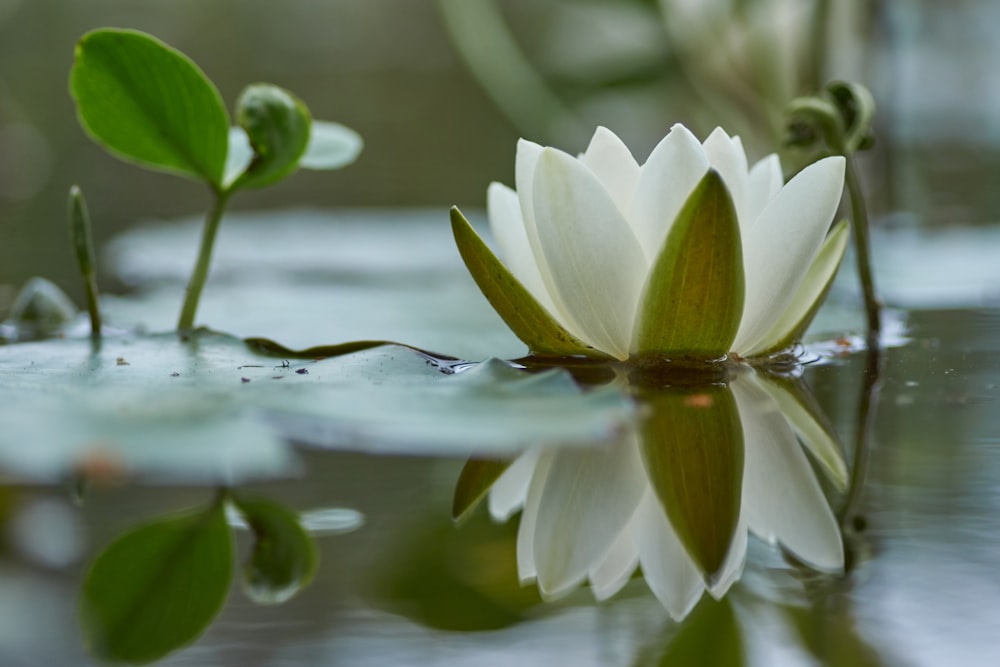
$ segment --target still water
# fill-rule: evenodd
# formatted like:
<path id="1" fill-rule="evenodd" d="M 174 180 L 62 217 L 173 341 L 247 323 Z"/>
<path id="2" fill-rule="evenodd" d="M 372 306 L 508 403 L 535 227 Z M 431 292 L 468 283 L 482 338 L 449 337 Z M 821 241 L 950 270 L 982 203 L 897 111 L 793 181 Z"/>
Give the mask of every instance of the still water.
<path id="1" fill-rule="evenodd" d="M 543 450 L 519 484 L 503 477 L 460 526 L 451 519 L 457 482 L 475 443 L 463 445 L 438 405 L 379 391 L 390 379 L 359 391 L 377 416 L 334 415 L 340 430 L 300 430 L 295 474 L 242 484 L 241 490 L 297 509 L 319 547 L 320 565 L 312 584 L 283 605 L 255 605 L 234 583 L 221 613 L 201 638 L 157 665 L 541 665 L 553 662 L 578 665 L 992 665 L 1000 654 L 997 569 L 1000 460 L 1000 312 L 973 306 L 989 287 L 971 268 L 938 281 L 960 285 L 948 298 L 953 306 L 890 311 L 891 332 L 878 359 L 838 335 L 859 329 L 849 278 L 835 293 L 812 337 L 832 342 L 808 348 L 802 378 L 812 392 L 791 400 L 778 385 L 740 375 L 725 388 L 631 388 L 647 428 L 627 446 Z M 380 228 L 348 214 L 339 218 L 341 276 L 316 273 L 330 261 L 294 253 L 294 272 L 282 263 L 281 246 L 254 241 L 254 220 L 234 219 L 205 299 L 204 321 L 239 335 L 265 334 L 294 348 L 366 337 L 369 328 L 401 332 L 398 339 L 470 359 L 518 356 L 518 350 L 467 281 L 433 216 L 406 212 L 407 228 L 429 245 L 417 254 L 390 214 Z M 0 561 L 0 665 L 96 665 L 85 649 L 76 608 L 87 565 L 114 538 L 145 520 L 211 502 L 212 488 L 140 477 L 93 476 L 83 493 L 69 481 L 27 484 L 12 477 L 0 490 L 4 538 Z M 108 307 L 118 321 L 169 329 L 156 319 L 164 292 L 179 300 L 171 265 L 141 258 L 142 243 L 165 244 L 154 228 L 119 242 L 118 272 L 139 290 Z M 687 557 L 693 564 L 664 575 L 640 544 L 661 524 L 633 522 L 659 498 L 674 527 L 674 563 Z M 584 504 L 575 528 L 532 501 L 526 479 L 548 465 L 543 496 Z M 374 233 L 386 263 L 400 268 L 369 282 L 351 272 L 349 258 L 371 244 Z M 502 416 L 505 404 L 497 392 L 493 414 L 464 394 L 456 400 L 466 414 L 449 420 L 465 425 Z M 555 469 L 575 465 L 597 482 L 578 492 L 557 490 Z M 551 403 L 544 418 L 580 428 L 579 398 Z M 448 377 L 421 360 L 411 382 L 468 381 L 477 367 Z M 247 309 L 248 293 L 267 281 L 300 286 Z M 663 484 L 690 452 L 706 453 L 711 475 L 689 470 Z M 322 361 L 295 377 L 276 359 L 264 375 L 321 382 Z M 319 315 L 310 285 L 337 285 Z M 551 528 L 534 532 L 534 559 L 525 556 L 528 517 Z M 398 349 L 387 357 L 370 351 L 372 363 L 390 366 L 414 353 Z M 789 440 L 793 428 L 803 445 L 778 456 L 766 448 Z M 237 556 L 243 562 L 251 548 L 251 534 L 237 528 Z M 517 434 L 525 425 L 496 423 L 483 433 Z M 633 551 L 616 561 L 606 554 L 608 542 Z M 691 481 L 687 497 L 668 499 L 663 488 L 680 488 Z M 714 449 L 682 450 L 714 433 Z M 565 565 L 592 553 L 605 560 L 604 575 L 596 561 Z M 742 427 L 742 440 L 731 440 L 721 423 Z M 445 329 L 425 325 L 429 311 L 450 325 Z M 538 545 L 549 533 L 561 538 L 548 552 Z M 551 379 L 539 397 L 564 391 Z M 534 567 L 539 582 L 518 583 Z M 894 275 L 882 275 L 892 301 Z M 141 356 L 130 356 L 125 372 L 140 365 Z M 688 408 L 709 418 L 687 422 Z M 500 485 L 522 489 L 501 499 Z M 496 437 L 507 461 L 516 455 Z M 632 530 L 634 542 L 622 541 L 620 530 Z M 127 277 L 140 264 L 147 275 Z M 654 462 L 675 455 L 674 466 Z M 722 601 L 701 592 L 707 585 Z"/>

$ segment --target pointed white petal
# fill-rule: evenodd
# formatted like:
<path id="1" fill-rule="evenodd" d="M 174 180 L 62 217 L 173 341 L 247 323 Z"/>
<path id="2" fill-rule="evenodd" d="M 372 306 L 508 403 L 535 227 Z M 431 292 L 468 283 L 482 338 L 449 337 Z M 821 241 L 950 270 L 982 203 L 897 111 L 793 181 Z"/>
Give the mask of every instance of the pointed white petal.
<path id="1" fill-rule="evenodd" d="M 846 224 L 841 223 L 826 239 L 795 293 L 791 301 L 767 333 L 762 336 L 756 344 L 744 353 L 749 356 L 769 351 L 790 337 L 810 313 L 836 272 L 845 253 L 849 237 L 849 233 Z"/>
<path id="2" fill-rule="evenodd" d="M 741 141 L 738 137 L 731 137 L 720 128 L 716 128 L 709 136 L 703 144 L 704 150 L 711 166 L 720 173 L 730 193 L 742 227 L 747 222 L 746 197 L 748 174 L 748 168 L 746 156 Z"/>
<path id="3" fill-rule="evenodd" d="M 754 223 L 766 206 L 780 191 L 783 184 L 783 175 L 778 154 L 771 154 L 760 160 L 750 169 L 745 196 L 745 210 L 746 220 L 742 223 L 749 228 Z"/>
<path id="4" fill-rule="evenodd" d="M 537 576 L 537 570 L 534 554 L 534 544 L 537 518 L 539 513 L 540 503 L 546 480 L 550 471 L 554 453 L 550 451 L 542 451 L 539 456 L 529 485 L 519 526 L 516 547 L 518 575 L 522 583 L 532 580 Z"/>
<path id="5" fill-rule="evenodd" d="M 491 517 L 497 521 L 506 521 L 519 509 L 524 506 L 530 483 L 538 461 L 540 449 L 536 447 L 528 450 L 521 454 L 497 479 L 490 489 L 488 499 L 488 507 Z"/>
<path id="6" fill-rule="evenodd" d="M 639 505 L 636 524 L 633 532 L 639 551 L 640 563 L 648 586 L 674 620 L 681 620 L 692 610 L 704 590 L 704 583 L 698 570 L 690 559 L 670 523 L 654 492 L 648 489 Z"/>
<path id="7" fill-rule="evenodd" d="M 558 320 L 559 316 L 555 308 L 554 303 L 543 282 L 536 258 L 529 242 L 523 219 L 517 193 L 501 183 L 493 182 L 488 188 L 487 197 L 488 217 L 492 233 L 499 247 L 502 259 L 511 272 L 538 301 Z"/>
<path id="8" fill-rule="evenodd" d="M 628 582 L 638 565 L 639 559 L 638 549 L 633 538 L 631 526 L 635 523 L 635 513 L 633 518 L 627 523 L 619 535 L 613 541 L 611 547 L 600 562 L 590 569 L 588 574 L 593 594 L 597 600 L 601 601 L 609 598 L 619 591 Z"/>
<path id="9" fill-rule="evenodd" d="M 603 127 L 598 127 L 585 153 L 581 156 L 581 160 L 599 179 L 618 207 L 624 217 L 628 218 L 631 202 L 640 176 L 640 167 L 625 144 L 611 131 Z"/>
<path id="10" fill-rule="evenodd" d="M 545 598 L 552 598 L 566 594 L 582 582 L 593 565 L 603 559 L 615 538 L 634 513 L 645 487 L 645 473 L 637 447 L 630 441 L 612 447 L 597 449 L 565 449 L 555 453 L 540 501 L 535 525 L 534 556 L 539 590 Z"/>
<path id="11" fill-rule="evenodd" d="M 780 543 L 806 562 L 819 569 L 837 571 L 843 568 L 843 544 L 838 524 L 810 465 L 776 402 L 760 385 L 754 374 L 747 373 L 732 384 L 744 428 L 746 455 L 746 473 L 744 481 L 744 511 L 750 530 L 771 544 Z"/>
<path id="12" fill-rule="evenodd" d="M 621 359 L 627 358 L 634 316 L 647 269 L 645 257 L 628 224 L 595 175 L 574 157 L 555 149 L 545 148 L 538 158 L 533 185 L 534 210 L 538 236 L 552 280 L 550 292 L 563 303 L 578 325 L 580 338 L 598 349 Z"/>
<path id="13" fill-rule="evenodd" d="M 678 124 L 655 147 L 641 170 L 631 209 L 630 221 L 649 263 L 658 256 L 670 227 L 693 190 L 708 170 L 709 164 L 701 144 L 693 134 L 682 125 Z"/>
<path id="14" fill-rule="evenodd" d="M 744 235 L 744 267 L 746 274 L 746 294 L 743 321 L 733 345 L 734 351 L 741 353 L 754 348 L 789 305 L 818 252 L 837 207 L 842 193 L 845 161 L 842 157 L 836 156 L 821 160 L 807 167 L 792 179 L 767 206 L 755 223 Z"/>

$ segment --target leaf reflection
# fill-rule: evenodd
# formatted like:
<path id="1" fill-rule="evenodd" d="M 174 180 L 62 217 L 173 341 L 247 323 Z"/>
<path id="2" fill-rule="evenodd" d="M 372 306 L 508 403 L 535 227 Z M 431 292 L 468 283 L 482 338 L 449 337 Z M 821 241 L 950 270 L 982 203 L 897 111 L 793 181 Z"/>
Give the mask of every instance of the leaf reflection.
<path id="1" fill-rule="evenodd" d="M 615 595 L 640 568 L 646 583 L 674 619 L 685 618 L 705 592 L 720 600 L 742 573 L 746 557 L 748 533 L 782 549 L 799 564 L 821 572 L 838 573 L 844 570 L 844 550 L 840 527 L 815 471 L 820 469 L 838 491 L 845 489 L 847 467 L 835 434 L 802 383 L 739 365 L 711 378 L 670 384 L 638 377 L 615 379 L 631 393 L 643 416 L 636 427 L 609 446 L 586 449 L 529 449 L 508 465 L 471 459 L 461 476 L 455 494 L 455 513 L 467 515 L 479 498 L 486 496 L 492 518 L 503 521 L 521 509 L 517 541 L 517 568 L 522 582 L 535 581 L 543 598 L 556 599 L 587 582 L 598 600 Z"/>

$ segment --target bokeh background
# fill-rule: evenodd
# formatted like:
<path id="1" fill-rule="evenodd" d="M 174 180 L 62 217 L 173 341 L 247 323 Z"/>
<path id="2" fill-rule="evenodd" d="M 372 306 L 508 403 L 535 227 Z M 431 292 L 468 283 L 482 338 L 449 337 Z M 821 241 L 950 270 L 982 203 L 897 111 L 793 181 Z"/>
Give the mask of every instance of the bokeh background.
<path id="1" fill-rule="evenodd" d="M 718 123 L 742 136 L 753 157 L 780 149 L 783 104 L 833 78 L 849 78 L 869 85 L 879 103 L 877 149 L 862 159 L 873 210 L 879 223 L 932 225 L 991 222 L 1000 203 L 1000 189 L 990 187 L 1000 165 L 1000 81 L 995 68 L 1000 6 L 990 0 L 795 0 L 289 0 L 279 3 L 250 0 L 127 1 L 0 0 L 0 311 L 27 276 L 44 275 L 81 299 L 65 231 L 65 198 L 69 185 L 79 183 L 88 197 L 98 243 L 135 222 L 197 214 L 209 203 L 201 185 L 127 165 L 102 152 L 79 128 L 66 84 L 76 38 L 92 28 L 115 25 L 148 31 L 191 56 L 216 83 L 230 106 L 244 85 L 261 79 L 289 88 L 309 103 L 315 117 L 343 122 L 361 132 L 367 144 L 360 161 L 339 173 L 302 173 L 270 190 L 238 196 L 233 210 L 296 207 L 436 207 L 443 213 L 453 202 L 468 208 L 483 206 L 489 180 L 512 181 L 515 140 L 520 136 L 579 152 L 597 123 L 620 133 L 641 160 L 673 122 L 683 121 L 703 137 Z"/>

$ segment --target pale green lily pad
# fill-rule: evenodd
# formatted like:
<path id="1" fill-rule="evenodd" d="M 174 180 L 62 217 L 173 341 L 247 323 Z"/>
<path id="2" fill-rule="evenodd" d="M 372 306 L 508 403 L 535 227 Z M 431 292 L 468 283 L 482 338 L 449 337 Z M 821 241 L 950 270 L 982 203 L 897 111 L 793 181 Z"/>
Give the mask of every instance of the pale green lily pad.
<path id="1" fill-rule="evenodd" d="M 296 458 L 286 443 L 289 439 L 324 447 L 466 456 L 477 451 L 512 452 L 536 443 L 582 444 L 602 442 L 618 433 L 631 418 L 631 404 L 612 388 L 583 393 L 563 370 L 531 375 L 494 359 L 456 374 L 447 374 L 422 355 L 403 347 L 383 346 L 336 358 L 286 361 L 252 351 L 241 339 L 201 330 L 185 343 L 174 334 L 109 337 L 94 351 L 89 339 L 20 344 L 0 348 L 0 422 L 0 468 L 21 479 L 52 480 L 97 466 L 154 480 L 223 483 L 296 472 Z"/>

